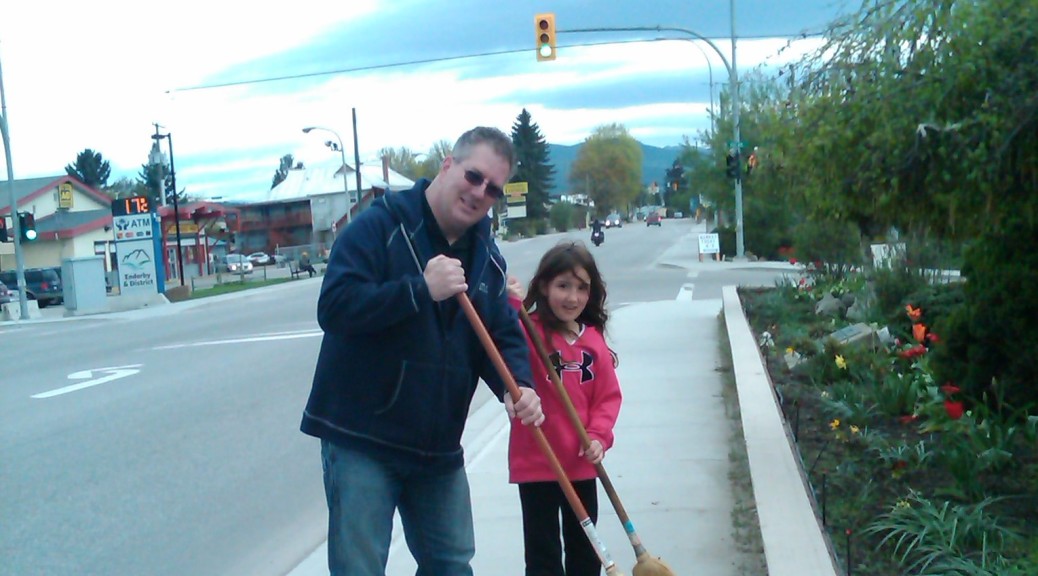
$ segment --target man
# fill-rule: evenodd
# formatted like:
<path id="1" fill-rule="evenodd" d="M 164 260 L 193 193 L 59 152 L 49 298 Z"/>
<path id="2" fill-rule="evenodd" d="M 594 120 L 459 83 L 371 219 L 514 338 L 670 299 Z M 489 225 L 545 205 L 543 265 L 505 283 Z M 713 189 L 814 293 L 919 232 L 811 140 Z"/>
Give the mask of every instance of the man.
<path id="1" fill-rule="evenodd" d="M 505 263 L 491 237 L 488 210 L 500 196 L 514 169 L 515 156 L 510 139 L 497 129 L 479 127 L 462 134 L 432 182 L 422 179 L 411 190 L 389 194 L 378 200 L 342 232 L 333 245 L 318 303 L 318 322 L 325 332 L 301 431 L 320 438 L 329 515 L 328 563 L 332 575 L 373 576 L 385 574 L 394 510 L 399 509 L 407 543 L 421 574 L 471 575 L 474 538 L 470 497 L 460 440 L 471 400 L 480 376 L 505 403 L 509 415 L 530 426 L 543 421 L 539 399 L 531 386 L 526 344 L 515 312 L 507 302 Z M 454 296 L 467 292 L 523 391 L 520 400 L 514 404 Z"/>
<path id="2" fill-rule="evenodd" d="M 304 271 L 308 273 L 308 277 L 312 278 L 316 273 L 316 271 L 312 265 L 308 252 L 305 251 L 301 253 L 299 264 L 299 270 Z"/>
<path id="3" fill-rule="evenodd" d="M 591 223 L 591 228 L 592 232 L 591 236 L 591 240 L 596 246 L 600 244 L 604 241 L 603 222 L 596 216 Z"/>

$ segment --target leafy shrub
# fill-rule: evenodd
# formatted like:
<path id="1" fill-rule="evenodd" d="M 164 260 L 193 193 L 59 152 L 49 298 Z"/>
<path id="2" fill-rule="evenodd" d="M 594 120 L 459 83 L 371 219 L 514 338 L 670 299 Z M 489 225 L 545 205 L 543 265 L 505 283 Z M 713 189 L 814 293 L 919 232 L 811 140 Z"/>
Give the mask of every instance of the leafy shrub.
<path id="1" fill-rule="evenodd" d="M 726 257 L 733 258 L 737 253 L 736 231 L 734 227 L 725 226 L 714 229 L 710 232 L 718 234 L 719 246 L 721 254 Z"/>
<path id="2" fill-rule="evenodd" d="M 559 202 L 551 206 L 549 215 L 549 219 L 553 228 L 559 232 L 564 232 L 570 229 L 574 224 L 573 218 L 574 212 L 573 204 L 566 202 Z"/>
<path id="3" fill-rule="evenodd" d="M 903 309 L 906 304 L 910 303 L 918 307 L 918 303 L 911 302 L 909 297 L 926 287 L 926 280 L 918 273 L 907 266 L 902 264 L 893 266 L 889 268 L 876 268 L 872 274 L 872 283 L 876 299 L 876 304 L 883 313 L 903 317 Z"/>
<path id="4" fill-rule="evenodd" d="M 780 248 L 791 246 L 791 233 L 794 226 L 794 213 L 787 204 L 780 202 L 758 201 L 747 202 L 744 215 L 745 245 L 746 250 L 764 259 L 773 260 L 780 258 Z"/>
<path id="5" fill-rule="evenodd" d="M 800 260 L 807 262 L 818 262 L 849 265 L 862 263 L 860 235 L 856 227 L 847 223 L 832 221 L 822 221 L 808 220 L 799 226 L 794 235 L 794 245 Z"/>
<path id="6" fill-rule="evenodd" d="M 963 273 L 967 279 L 964 289 L 964 303 L 955 309 L 945 323 L 940 324 L 945 345 L 937 347 L 938 374 L 943 378 L 953 380 L 969 394 L 979 399 L 986 390 L 990 399 L 999 398 L 1017 409 L 1038 402 L 1038 365 L 1033 361 L 1038 355 L 1038 269 L 1038 251 L 1034 250 L 1030 240 L 1038 236 L 1038 226 L 1021 222 L 1012 222 L 998 230 L 987 234 L 967 249 Z M 997 389 L 992 389 L 993 382 L 997 382 Z"/>

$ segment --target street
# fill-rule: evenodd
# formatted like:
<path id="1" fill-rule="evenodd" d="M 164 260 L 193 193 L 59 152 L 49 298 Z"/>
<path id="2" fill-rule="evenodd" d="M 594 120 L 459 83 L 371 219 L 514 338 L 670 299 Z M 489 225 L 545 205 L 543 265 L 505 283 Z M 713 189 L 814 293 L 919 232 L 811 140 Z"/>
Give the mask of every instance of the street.
<path id="1" fill-rule="evenodd" d="M 0 517 L 0 574 L 284 575 L 290 571 L 324 541 L 326 516 L 317 441 L 297 431 L 321 339 L 315 313 L 320 277 L 230 295 L 138 311 L 63 321 L 0 324 L 4 363 L 0 402 Z M 711 271 L 708 266 L 692 271 L 658 262 L 663 253 L 689 238 L 695 224 L 688 220 L 666 220 L 661 228 L 633 224 L 607 232 L 605 245 L 592 249 L 607 281 L 611 308 L 680 298 L 718 299 L 722 284 L 772 284 L 777 272 L 761 269 Z M 562 238 L 585 239 L 589 232 L 581 231 L 502 243 L 510 272 L 527 281 L 544 251 Z M 471 409 L 475 413 L 490 397 L 482 388 Z"/>

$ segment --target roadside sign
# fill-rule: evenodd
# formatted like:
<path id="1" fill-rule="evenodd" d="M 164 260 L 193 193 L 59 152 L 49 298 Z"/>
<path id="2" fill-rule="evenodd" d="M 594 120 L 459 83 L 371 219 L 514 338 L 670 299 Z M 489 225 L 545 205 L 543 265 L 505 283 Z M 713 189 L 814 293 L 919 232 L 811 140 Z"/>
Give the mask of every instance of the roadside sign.
<path id="1" fill-rule="evenodd" d="M 64 182 L 58 186 L 58 209 L 71 209 L 73 206 L 73 185 L 69 182 Z"/>
<path id="2" fill-rule="evenodd" d="M 699 234 L 699 254 L 716 254 L 720 252 L 719 243 L 719 236 L 715 233 L 710 233 L 706 234 Z"/>
<path id="3" fill-rule="evenodd" d="M 510 200 L 515 200 L 524 195 L 528 194 L 528 182 L 512 182 L 505 184 L 504 189 L 505 194 L 509 197 Z"/>

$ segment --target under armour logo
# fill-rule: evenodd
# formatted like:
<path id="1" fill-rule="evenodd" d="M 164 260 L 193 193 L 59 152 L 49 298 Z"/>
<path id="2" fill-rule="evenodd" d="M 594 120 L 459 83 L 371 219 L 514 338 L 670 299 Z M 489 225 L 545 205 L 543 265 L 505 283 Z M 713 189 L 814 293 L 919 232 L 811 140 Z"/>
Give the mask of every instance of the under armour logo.
<path id="1" fill-rule="evenodd" d="M 581 376 L 580 382 L 583 383 L 592 380 L 594 377 L 591 367 L 593 363 L 593 358 L 588 352 L 582 351 L 582 362 L 572 361 L 562 361 L 560 352 L 556 350 L 550 354 L 549 359 L 551 360 L 553 367 L 561 379 L 563 371 L 580 372 Z"/>

